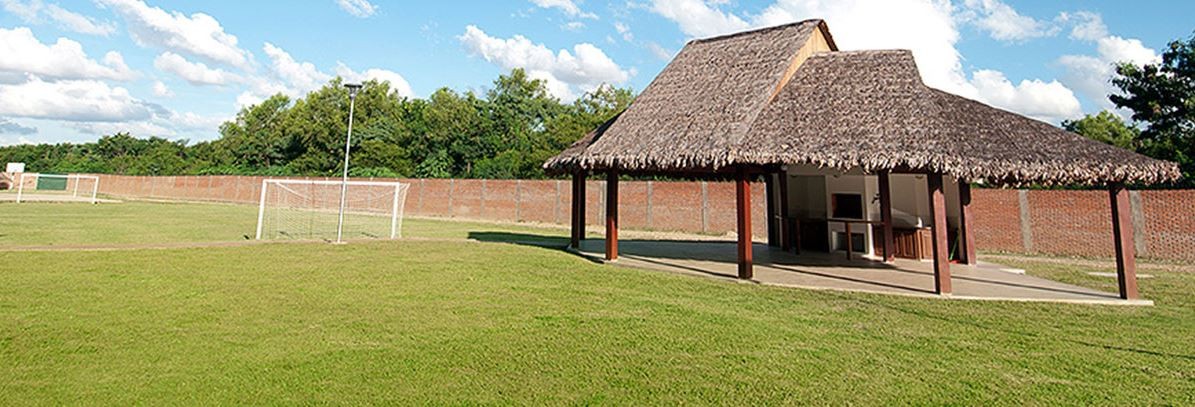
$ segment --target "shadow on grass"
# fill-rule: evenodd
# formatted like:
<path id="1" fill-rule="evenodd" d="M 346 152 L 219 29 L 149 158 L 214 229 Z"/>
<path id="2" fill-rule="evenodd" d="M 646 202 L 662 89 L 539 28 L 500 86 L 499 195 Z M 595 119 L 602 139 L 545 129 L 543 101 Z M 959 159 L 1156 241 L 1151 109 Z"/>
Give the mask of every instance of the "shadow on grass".
<path id="1" fill-rule="evenodd" d="M 467 234 L 469 239 L 484 242 L 505 243 L 537 247 L 541 248 L 562 249 L 566 248 L 569 243 L 569 238 L 565 237 L 512 232 L 496 231 L 471 231 Z"/>

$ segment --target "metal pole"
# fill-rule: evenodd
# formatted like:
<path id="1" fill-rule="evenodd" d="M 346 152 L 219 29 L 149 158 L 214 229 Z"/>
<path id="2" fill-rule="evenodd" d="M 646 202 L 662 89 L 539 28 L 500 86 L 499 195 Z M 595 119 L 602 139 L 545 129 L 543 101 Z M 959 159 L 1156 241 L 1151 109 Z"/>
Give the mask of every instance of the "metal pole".
<path id="1" fill-rule="evenodd" d="M 25 177 L 26 173 L 22 171 L 18 184 L 18 190 L 16 200 L 18 204 L 22 202 L 23 188 L 25 181 Z"/>
<path id="2" fill-rule="evenodd" d="M 345 151 L 340 200 L 336 243 L 343 243 L 342 236 L 345 207 L 346 206 L 349 158 L 355 102 L 356 91 L 359 86 L 355 87 L 348 85 L 349 89 L 350 103 L 350 113 L 348 125 L 348 133 L 346 137 Z"/>
<path id="3" fill-rule="evenodd" d="M 259 212 L 257 221 L 256 235 L 255 240 L 261 240 L 263 228 L 264 213 L 266 200 L 266 196 L 268 184 L 268 180 L 263 179 L 261 189 L 259 205 Z"/>
<path id="4" fill-rule="evenodd" d="M 398 204 L 401 185 L 396 183 L 393 197 L 392 208 L 391 231 L 390 239 L 393 239 L 397 238 Z"/>
<path id="5" fill-rule="evenodd" d="M 95 177 L 94 180 L 92 195 L 91 203 L 93 204 L 97 204 L 98 203 L 97 198 L 98 190 L 98 186 L 100 181 L 100 177 Z M 77 184 L 78 180 L 76 180 Z"/>

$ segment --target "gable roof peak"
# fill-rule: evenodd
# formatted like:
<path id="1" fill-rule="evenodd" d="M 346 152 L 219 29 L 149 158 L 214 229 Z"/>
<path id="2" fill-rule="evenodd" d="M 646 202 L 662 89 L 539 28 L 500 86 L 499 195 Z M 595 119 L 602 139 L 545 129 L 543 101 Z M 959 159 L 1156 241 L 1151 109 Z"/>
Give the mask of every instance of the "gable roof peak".
<path id="1" fill-rule="evenodd" d="M 709 37 L 699 38 L 689 41 L 690 44 L 699 43 L 714 42 L 732 38 L 762 34 L 772 31 L 809 24 L 817 24 L 824 27 L 825 23 L 823 19 L 807 19 L 789 23 L 763 27 L 742 31 L 732 33 L 717 35 Z"/>

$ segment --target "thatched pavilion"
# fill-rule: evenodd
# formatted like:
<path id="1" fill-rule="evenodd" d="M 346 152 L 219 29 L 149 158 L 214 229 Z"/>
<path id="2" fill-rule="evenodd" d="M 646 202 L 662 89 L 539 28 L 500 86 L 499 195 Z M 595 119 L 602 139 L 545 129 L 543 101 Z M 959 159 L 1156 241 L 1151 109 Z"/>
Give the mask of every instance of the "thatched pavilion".
<path id="1" fill-rule="evenodd" d="M 544 164 L 547 172 L 573 175 L 573 247 L 584 237 L 584 180 L 589 173 L 607 174 L 606 258 L 618 258 L 618 176 L 624 174 L 736 180 L 739 278 L 753 277 L 749 182 L 762 178 L 768 188 L 768 244 L 787 248 L 846 249 L 847 255 L 870 240 L 886 262 L 898 254 L 897 240 L 908 237 L 893 226 L 901 220 L 913 220 L 911 243 L 916 246 L 921 236 L 932 242 L 922 252 L 934 261 L 935 293 L 950 294 L 950 240 L 960 262 L 975 264 L 974 238 L 968 230 L 971 185 L 975 182 L 993 186 L 1083 184 L 1109 189 L 1121 298 L 1136 299 L 1133 233 L 1125 184 L 1151 184 L 1179 179 L 1178 166 L 1094 141 L 1026 117 L 928 87 L 923 82 L 909 50 L 838 51 L 824 21 L 809 21 L 693 41 L 660 73 L 629 108 Z"/>

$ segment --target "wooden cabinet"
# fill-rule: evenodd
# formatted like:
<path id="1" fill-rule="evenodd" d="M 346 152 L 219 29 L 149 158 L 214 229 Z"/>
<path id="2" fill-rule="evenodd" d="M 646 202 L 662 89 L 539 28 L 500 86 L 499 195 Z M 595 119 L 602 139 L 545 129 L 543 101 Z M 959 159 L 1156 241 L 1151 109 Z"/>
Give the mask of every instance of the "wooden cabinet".
<path id="1" fill-rule="evenodd" d="M 932 259 L 932 233 L 930 228 L 894 228 L 893 231 L 895 256 L 900 258 L 919 259 Z"/>

